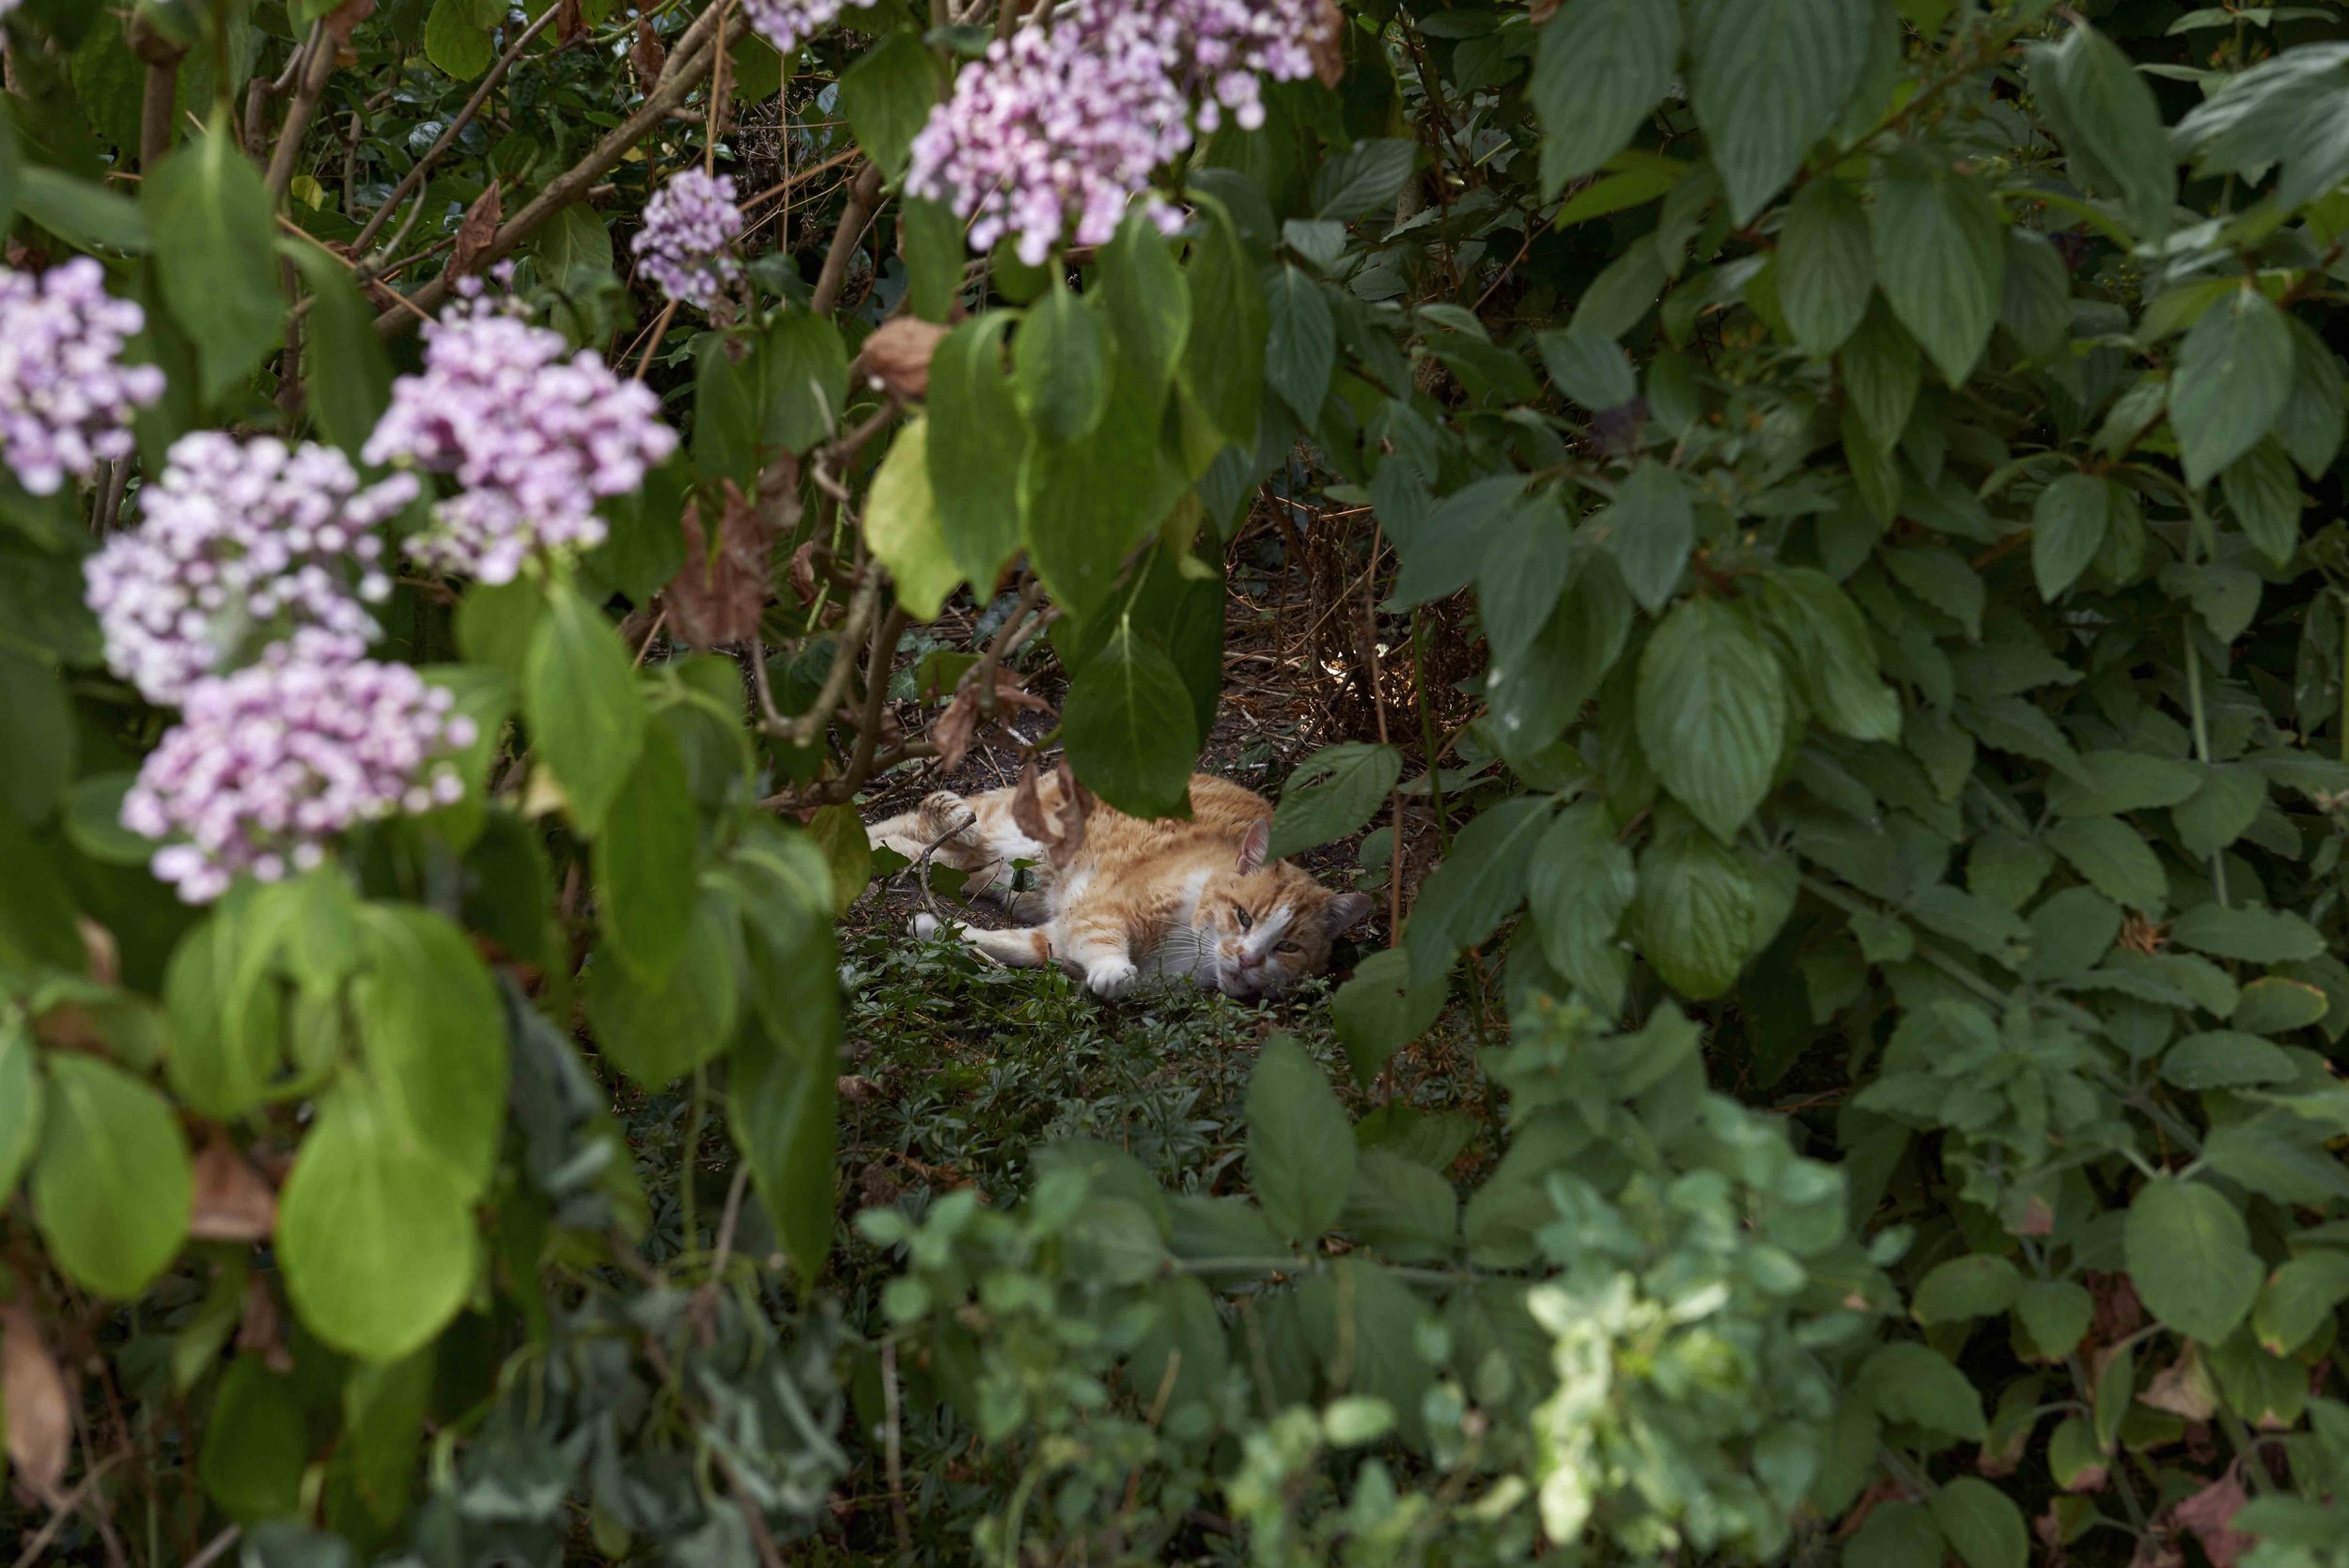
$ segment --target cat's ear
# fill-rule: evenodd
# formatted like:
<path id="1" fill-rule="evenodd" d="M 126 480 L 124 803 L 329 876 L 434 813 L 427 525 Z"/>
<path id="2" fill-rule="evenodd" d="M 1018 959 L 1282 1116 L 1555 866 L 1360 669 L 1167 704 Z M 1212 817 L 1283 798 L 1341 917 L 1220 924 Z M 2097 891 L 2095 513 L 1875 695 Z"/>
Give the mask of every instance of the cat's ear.
<path id="1" fill-rule="evenodd" d="M 1349 892 L 1333 895 L 1325 907 L 1324 914 L 1328 936 L 1333 939 L 1343 934 L 1368 916 L 1375 908 L 1375 901 L 1365 893 Z"/>
<path id="2" fill-rule="evenodd" d="M 1249 827 L 1241 841 L 1236 867 L 1240 875 L 1250 875 L 1261 870 L 1265 863 L 1268 847 L 1270 824 L 1268 818 L 1259 818 Z"/>

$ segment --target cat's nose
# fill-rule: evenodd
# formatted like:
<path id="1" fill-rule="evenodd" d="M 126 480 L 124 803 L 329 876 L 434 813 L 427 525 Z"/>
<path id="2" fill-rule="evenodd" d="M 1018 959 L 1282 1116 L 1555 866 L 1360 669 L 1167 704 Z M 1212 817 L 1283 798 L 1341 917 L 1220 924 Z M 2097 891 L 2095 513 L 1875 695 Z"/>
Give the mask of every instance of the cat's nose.
<path id="1" fill-rule="evenodd" d="M 1260 954 L 1252 954 L 1243 949 L 1237 958 L 1238 967 L 1244 971 L 1256 970 L 1262 967 L 1265 961 L 1264 956 Z"/>

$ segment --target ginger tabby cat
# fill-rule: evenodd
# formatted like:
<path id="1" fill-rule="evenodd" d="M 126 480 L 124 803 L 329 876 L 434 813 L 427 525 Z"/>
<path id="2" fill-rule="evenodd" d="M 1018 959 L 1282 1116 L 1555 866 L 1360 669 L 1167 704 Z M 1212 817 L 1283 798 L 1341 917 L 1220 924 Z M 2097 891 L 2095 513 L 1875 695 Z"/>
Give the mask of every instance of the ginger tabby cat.
<path id="1" fill-rule="evenodd" d="M 867 828 L 871 844 L 971 874 L 971 889 L 998 900 L 1021 925 L 998 931 L 947 924 L 947 932 L 1003 964 L 1026 968 L 1058 962 L 1103 998 L 1123 997 L 1146 979 L 1185 980 L 1244 1000 L 1275 996 L 1327 968 L 1332 939 L 1369 914 L 1374 901 L 1360 893 L 1332 893 L 1295 865 L 1266 860 L 1272 806 L 1263 798 L 1230 782 L 1201 773 L 1191 778 L 1191 820 L 1143 820 L 1097 803 L 1084 820 L 1082 844 L 1066 868 L 1052 869 L 1048 850 L 1014 820 L 1012 788 L 965 798 L 945 790 L 929 795 L 916 810 Z M 1048 820 L 1061 820 L 1067 802 L 1056 780 L 1045 779 L 1037 796 Z M 913 922 L 915 935 L 932 936 L 942 924 L 927 913 Z M 1041 883 L 1017 892 L 1017 870 L 1023 862 Z"/>

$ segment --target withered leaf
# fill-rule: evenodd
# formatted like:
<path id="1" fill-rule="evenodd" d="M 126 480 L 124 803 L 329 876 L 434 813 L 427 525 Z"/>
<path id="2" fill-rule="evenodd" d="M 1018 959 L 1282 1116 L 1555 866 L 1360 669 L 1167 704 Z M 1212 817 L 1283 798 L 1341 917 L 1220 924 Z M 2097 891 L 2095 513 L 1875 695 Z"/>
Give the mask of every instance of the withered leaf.
<path id="1" fill-rule="evenodd" d="M 214 1138 L 196 1155 L 192 1167 L 194 1196 L 189 1234 L 197 1239 L 240 1242 L 260 1242 L 273 1234 L 275 1219 L 274 1193 L 269 1185 L 226 1139 Z"/>
<path id="2" fill-rule="evenodd" d="M 467 210 L 461 221 L 448 270 L 453 277 L 472 273 L 483 255 L 493 244 L 503 215 L 502 188 L 492 181 Z"/>
<path id="3" fill-rule="evenodd" d="M 855 374 L 861 379 L 868 379 L 905 398 L 918 400 L 926 396 L 929 367 L 938 345 L 947 334 L 948 328 L 907 315 L 886 320 L 867 337 L 856 362 Z"/>
<path id="4" fill-rule="evenodd" d="M 72 1439 L 72 1399 L 65 1374 L 44 1343 L 37 1320 L 24 1305 L 18 1303 L 0 1308 L 0 1406 L 5 1408 L 6 1452 L 17 1478 L 39 1498 L 53 1507 L 58 1502 Z"/>
<path id="5" fill-rule="evenodd" d="M 773 536 L 771 512 L 754 505 L 730 481 L 725 481 L 717 540 L 707 539 L 698 502 L 688 503 L 681 520 L 686 549 L 686 562 L 664 591 L 673 633 L 678 641 L 698 648 L 740 644 L 755 634 L 768 592 L 770 557 Z"/>

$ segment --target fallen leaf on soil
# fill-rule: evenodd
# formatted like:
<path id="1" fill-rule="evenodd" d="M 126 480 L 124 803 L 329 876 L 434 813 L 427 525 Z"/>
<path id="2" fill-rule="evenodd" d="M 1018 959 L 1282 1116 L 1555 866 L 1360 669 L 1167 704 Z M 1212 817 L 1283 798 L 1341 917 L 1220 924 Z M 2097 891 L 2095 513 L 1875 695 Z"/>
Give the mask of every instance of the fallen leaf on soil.
<path id="1" fill-rule="evenodd" d="M 25 1306 L 15 1304 L 0 1309 L 0 1406 L 5 1408 L 6 1452 L 17 1477 L 38 1498 L 54 1508 L 57 1502 L 72 1439 L 72 1402 L 64 1374 L 42 1342 L 38 1323 Z"/>

